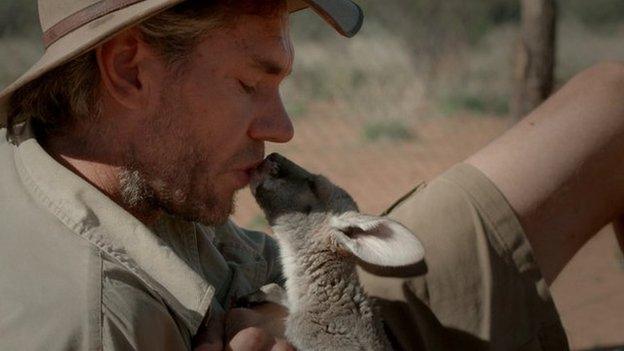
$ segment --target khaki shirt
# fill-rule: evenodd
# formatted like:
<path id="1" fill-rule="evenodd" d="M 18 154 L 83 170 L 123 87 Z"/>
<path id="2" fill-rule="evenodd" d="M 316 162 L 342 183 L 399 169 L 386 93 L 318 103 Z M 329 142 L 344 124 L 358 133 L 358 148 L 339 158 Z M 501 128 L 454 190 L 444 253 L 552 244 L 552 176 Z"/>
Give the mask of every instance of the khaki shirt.
<path id="1" fill-rule="evenodd" d="M 191 348 L 190 341 L 209 310 L 219 314 L 238 298 L 257 291 L 261 286 L 273 282 L 282 283 L 276 243 L 265 234 L 242 230 L 230 222 L 216 229 L 167 217 L 152 228 L 147 227 L 87 182 L 58 163 L 46 153 L 26 127 L 19 138 L 13 144 L 6 141 L 6 129 L 0 131 L 0 350 L 135 350 L 182 350 Z"/>

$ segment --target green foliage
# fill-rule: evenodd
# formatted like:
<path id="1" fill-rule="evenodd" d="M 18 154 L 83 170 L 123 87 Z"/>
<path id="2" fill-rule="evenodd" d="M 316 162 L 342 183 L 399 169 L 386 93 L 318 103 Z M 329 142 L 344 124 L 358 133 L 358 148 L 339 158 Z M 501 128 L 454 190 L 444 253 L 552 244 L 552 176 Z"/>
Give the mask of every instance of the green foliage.
<path id="1" fill-rule="evenodd" d="M 439 107 L 444 114 L 451 115 L 459 112 L 466 111 L 484 114 L 492 114 L 500 116 L 508 115 L 509 111 L 509 104 L 507 96 L 493 95 L 488 95 L 483 92 L 482 93 L 463 90 L 454 90 L 452 93 L 444 95 L 440 100 Z"/>
<path id="2" fill-rule="evenodd" d="M 354 116 L 364 116 L 366 120 L 386 121 L 365 126 L 362 132 L 366 140 L 410 138 L 409 129 L 397 122 L 387 122 L 387 115 L 400 120 L 415 117 L 429 96 L 445 114 L 465 111 L 502 115 L 508 112 L 507 101 L 512 89 L 510 76 L 513 69 L 513 46 L 517 37 L 520 0 L 497 0 L 477 1 L 455 0 L 357 0 L 367 17 L 362 31 L 355 40 L 342 39 L 312 11 L 302 11 L 292 16 L 293 38 L 298 53 L 293 74 L 285 83 L 282 90 L 287 109 L 293 118 L 305 116 L 310 113 L 312 104 L 320 102 L 332 105 L 335 113 Z M 604 35 L 608 30 L 597 32 L 588 29 L 611 27 L 624 21 L 624 0 L 558 0 L 562 20 L 559 24 L 559 58 L 557 64 L 557 77 L 562 81 L 599 60 L 622 58 L 622 46 L 616 37 Z M 29 67 L 40 54 L 41 48 L 37 19 L 36 0 L 0 0 L 0 87 L 4 86 Z M 580 18 L 580 23 L 569 18 Z M 585 49 L 579 50 L 580 42 Z M 578 28 L 569 26 L 574 22 Z"/>
<path id="3" fill-rule="evenodd" d="M 383 120 L 379 121 L 375 121 L 366 123 L 363 128 L 363 138 L 368 141 L 389 140 L 398 141 L 411 140 L 415 138 L 415 136 L 403 122 L 396 120 Z"/>
<path id="4" fill-rule="evenodd" d="M 31 37 L 36 36 L 38 37 L 41 33 L 38 21 L 37 8 L 37 0 L 0 0 L 0 37 L 7 36 L 26 36 Z"/>
<path id="5" fill-rule="evenodd" d="M 620 24 L 624 23 L 624 0 L 561 0 L 559 3 L 561 10 L 577 18 L 587 26 L 598 29 L 615 24 Z"/>
<path id="6" fill-rule="evenodd" d="M 491 2 L 490 1 L 490 6 L 487 11 L 487 15 L 490 21 L 494 24 L 498 25 L 513 22 L 518 22 L 520 18 L 520 4 L 519 0 L 496 0 Z"/>
<path id="7" fill-rule="evenodd" d="M 403 35 L 406 42 L 413 44 L 417 48 L 424 44 L 445 46 L 449 40 L 453 41 L 450 45 L 455 45 L 459 41 L 473 44 L 478 42 L 489 29 L 494 25 L 518 21 L 520 14 L 518 0 L 499 0 L 477 1 L 453 0 L 399 0 L 389 1 L 363 0 L 362 4 L 368 17 L 380 19 L 384 26 L 390 31 L 399 35 Z"/>
<path id="8" fill-rule="evenodd" d="M 35 39 L 13 38 L 14 37 L 4 38 L 0 38 L 0 89 L 5 87 L 30 67 L 42 54 L 42 49 L 40 41 Z"/>

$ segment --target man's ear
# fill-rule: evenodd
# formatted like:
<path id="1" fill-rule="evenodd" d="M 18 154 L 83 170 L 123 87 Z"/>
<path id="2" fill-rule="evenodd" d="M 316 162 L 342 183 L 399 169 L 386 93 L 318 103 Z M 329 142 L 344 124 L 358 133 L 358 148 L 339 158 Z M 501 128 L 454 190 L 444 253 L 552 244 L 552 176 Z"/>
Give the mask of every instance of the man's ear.
<path id="1" fill-rule="evenodd" d="M 338 243 L 349 252 L 363 261 L 374 266 L 385 267 L 398 267 L 412 265 L 424 260 L 424 249 L 421 243 L 411 231 L 399 223 L 388 218 L 361 214 L 356 212 L 348 212 L 331 218 L 332 231 Z"/>
<path id="2" fill-rule="evenodd" d="M 112 98 L 125 107 L 131 109 L 142 109 L 149 100 L 149 91 L 145 79 L 147 75 L 145 71 L 146 67 L 146 59 L 149 59 L 151 52 L 141 38 L 140 30 L 132 28 L 122 32 L 103 44 L 96 48 L 96 55 L 101 78 L 104 88 Z"/>

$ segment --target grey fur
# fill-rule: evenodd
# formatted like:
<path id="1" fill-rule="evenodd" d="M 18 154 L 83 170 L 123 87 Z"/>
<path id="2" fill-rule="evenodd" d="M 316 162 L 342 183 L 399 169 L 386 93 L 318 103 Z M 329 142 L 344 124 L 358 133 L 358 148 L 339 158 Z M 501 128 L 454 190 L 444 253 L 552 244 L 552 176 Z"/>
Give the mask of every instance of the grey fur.
<path id="1" fill-rule="evenodd" d="M 386 225 L 389 220 L 360 214 L 356 204 L 349 194 L 322 176 L 312 174 L 278 154 L 271 154 L 257 170 L 252 180 L 251 189 L 268 220 L 280 245 L 282 262 L 286 279 L 287 303 L 290 313 L 286 323 L 286 337 L 299 350 L 387 350 L 391 348 L 371 300 L 360 285 L 356 271 L 356 256 L 368 262 L 372 256 L 372 264 L 384 264 L 384 258 L 367 249 L 366 242 L 355 242 L 356 238 L 375 235 L 381 238 L 376 241 L 375 245 L 393 235 Z M 409 254 L 407 260 L 411 262 L 422 258 L 422 246 L 403 226 L 399 238 L 392 237 L 394 241 L 407 239 L 417 253 Z M 400 225 L 393 221 L 393 228 Z"/>

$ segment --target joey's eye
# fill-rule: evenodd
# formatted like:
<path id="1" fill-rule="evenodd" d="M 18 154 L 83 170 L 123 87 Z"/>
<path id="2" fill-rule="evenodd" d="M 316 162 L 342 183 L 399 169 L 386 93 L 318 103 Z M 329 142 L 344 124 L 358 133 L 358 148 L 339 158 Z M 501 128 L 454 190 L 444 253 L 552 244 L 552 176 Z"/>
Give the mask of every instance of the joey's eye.
<path id="1" fill-rule="evenodd" d="M 256 92 L 256 88 L 252 86 L 247 84 L 240 80 L 238 80 L 240 86 L 245 93 L 250 95 L 255 93 Z"/>
<path id="2" fill-rule="evenodd" d="M 307 180 L 307 183 L 310 190 L 316 195 L 317 193 L 317 186 L 315 180 L 312 178 L 311 178 Z"/>
<path id="3" fill-rule="evenodd" d="M 275 168 L 271 175 L 275 178 L 280 179 L 284 178 L 288 175 L 287 174 L 284 168 L 279 166 Z"/>

